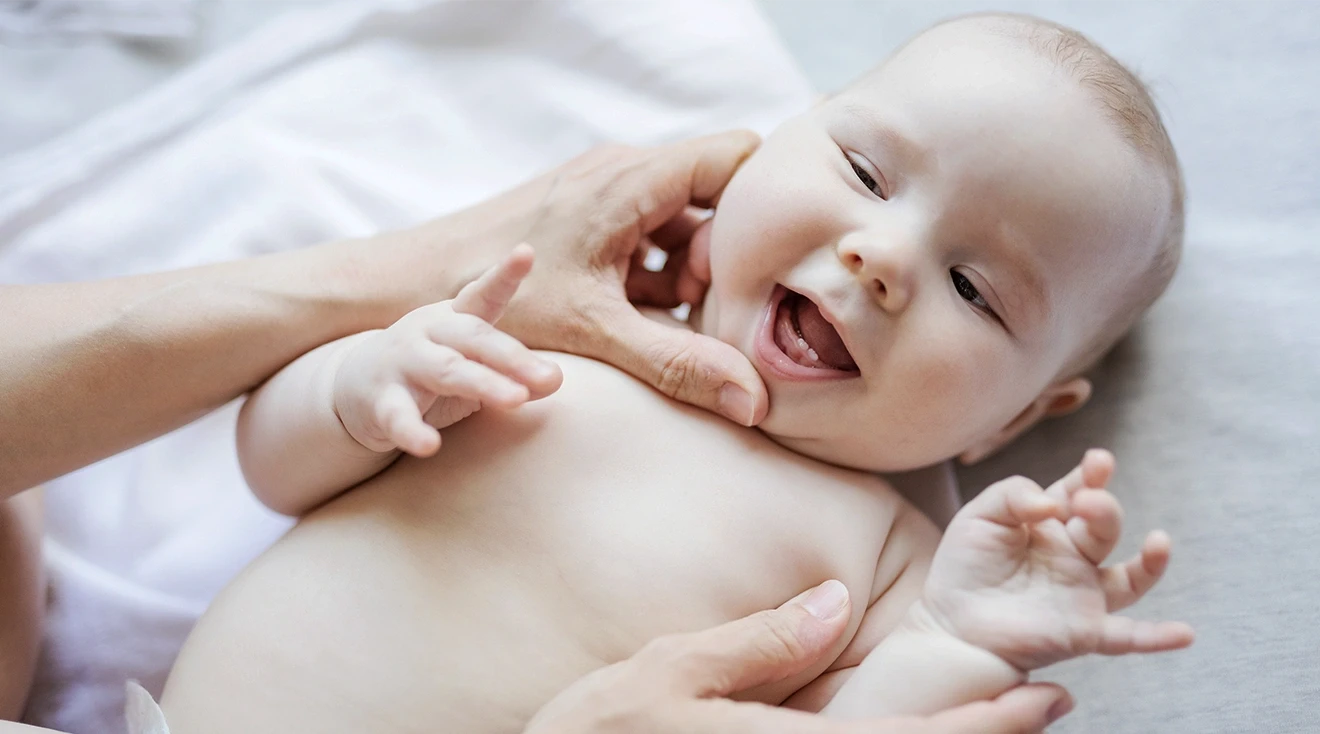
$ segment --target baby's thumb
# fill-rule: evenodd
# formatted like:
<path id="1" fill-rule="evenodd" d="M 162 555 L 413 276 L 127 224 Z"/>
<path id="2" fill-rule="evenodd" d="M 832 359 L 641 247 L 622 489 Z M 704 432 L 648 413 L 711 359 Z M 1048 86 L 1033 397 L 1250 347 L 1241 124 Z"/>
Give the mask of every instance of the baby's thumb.
<path id="1" fill-rule="evenodd" d="M 610 363 L 641 379 L 672 398 L 718 413 L 741 425 L 752 426 L 760 422 L 768 411 L 768 396 L 764 383 L 748 359 L 737 349 L 714 338 L 657 322 L 647 318 L 625 301 L 594 315 L 597 322 L 591 330 L 590 356 Z"/>
<path id="2" fill-rule="evenodd" d="M 491 324 L 499 320 L 524 279 L 530 272 L 533 264 L 534 252 L 530 246 L 524 243 L 516 246 L 502 261 L 485 272 L 476 280 L 463 287 L 450 304 L 454 312 L 474 315 Z"/>

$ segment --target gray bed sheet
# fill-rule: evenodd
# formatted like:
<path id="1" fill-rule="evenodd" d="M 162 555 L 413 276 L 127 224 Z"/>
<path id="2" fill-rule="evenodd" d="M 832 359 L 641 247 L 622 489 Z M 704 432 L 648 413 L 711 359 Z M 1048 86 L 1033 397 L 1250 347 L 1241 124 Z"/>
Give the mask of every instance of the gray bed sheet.
<path id="1" fill-rule="evenodd" d="M 1153 657 L 1079 660 L 1050 669 L 1042 677 L 1064 682 L 1079 700 L 1078 710 L 1052 730 L 1060 732 L 1320 732 L 1320 559 L 1320 492 L 1320 324 L 1320 3 L 1296 2 L 814 2 L 763 0 L 766 11 L 821 90 L 837 89 L 917 31 L 941 18 L 987 8 L 1028 12 L 1073 26 L 1098 41 L 1151 85 L 1181 156 L 1187 181 L 1189 222 L 1184 262 L 1168 294 L 1097 372 L 1094 403 L 1073 416 L 1044 424 L 1005 453 L 960 474 L 965 492 L 972 493 L 1004 475 L 1022 473 L 1044 483 L 1070 468 L 1087 446 L 1108 446 L 1120 460 L 1114 488 L 1126 506 L 1128 533 L 1120 551 L 1131 554 L 1145 530 L 1162 526 L 1174 536 L 1174 559 L 1167 578 L 1133 615 L 1189 620 L 1198 630 L 1192 649 Z"/>

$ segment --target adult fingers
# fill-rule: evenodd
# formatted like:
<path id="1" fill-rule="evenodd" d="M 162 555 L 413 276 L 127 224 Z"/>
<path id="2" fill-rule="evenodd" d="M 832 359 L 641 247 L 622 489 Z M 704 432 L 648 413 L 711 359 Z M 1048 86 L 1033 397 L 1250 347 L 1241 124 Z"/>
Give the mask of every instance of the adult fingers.
<path id="1" fill-rule="evenodd" d="M 623 299 L 615 303 L 604 304 L 583 314 L 593 322 L 580 332 L 582 354 L 616 365 L 672 398 L 716 412 L 744 426 L 757 425 L 769 410 L 766 387 L 750 362 L 738 349 L 714 338 L 655 322 L 640 314 Z"/>
<path id="2" fill-rule="evenodd" d="M 648 238 L 660 249 L 670 253 L 681 251 L 687 248 L 694 234 L 709 217 L 707 213 L 694 207 L 688 206 L 682 211 L 650 233 Z"/>
<path id="3" fill-rule="evenodd" d="M 672 253 L 662 269 L 657 271 L 650 270 L 634 262 L 630 268 L 625 285 L 625 290 L 628 300 L 636 305 L 670 309 L 681 304 L 677 286 L 683 265 L 684 252 Z"/>
<path id="4" fill-rule="evenodd" d="M 992 701 L 974 702 L 927 717 L 906 716 L 844 721 L 768 706 L 722 700 L 710 701 L 685 731 L 690 733 L 759 734 L 770 732 L 777 734 L 1037 734 L 1072 710 L 1075 702 L 1067 691 L 1057 685 L 1041 683 L 1018 686 Z"/>
<path id="5" fill-rule="evenodd" d="M 625 196 L 635 197 L 638 202 L 639 225 L 642 233 L 650 233 L 682 212 L 690 205 L 705 208 L 714 208 L 725 187 L 739 167 L 761 142 L 758 134 L 745 130 L 737 130 L 698 138 L 655 149 L 651 153 L 647 164 L 633 169 L 638 177 L 632 180 L 637 190 L 624 192 Z"/>
<path id="6" fill-rule="evenodd" d="M 699 226 L 689 239 L 689 248 L 684 270 L 685 275 L 702 284 L 702 289 L 711 282 L 710 249 L 713 220 L 708 219 Z"/>
<path id="7" fill-rule="evenodd" d="M 933 715 L 920 725 L 906 730 L 895 729 L 894 734 L 1015 734 L 1036 734 L 1073 709 L 1074 701 L 1066 690 L 1054 684 L 1040 683 L 1019 686 L 1006 692 L 994 700 L 968 704 Z"/>
<path id="8" fill-rule="evenodd" d="M 757 686 L 781 680 L 809 668 L 834 646 L 846 628 L 851 607 L 846 586 L 832 579 L 794 598 L 777 609 L 764 611 L 705 631 L 659 638 L 646 646 L 632 660 L 636 673 L 653 686 L 665 687 L 683 697 L 722 697 Z"/>
<path id="9" fill-rule="evenodd" d="M 524 243 L 518 245 L 500 263 L 486 271 L 476 280 L 462 288 L 452 302 L 450 307 L 456 312 L 474 315 L 493 325 L 501 316 L 522 282 L 532 269 L 534 255 L 531 247 Z"/>

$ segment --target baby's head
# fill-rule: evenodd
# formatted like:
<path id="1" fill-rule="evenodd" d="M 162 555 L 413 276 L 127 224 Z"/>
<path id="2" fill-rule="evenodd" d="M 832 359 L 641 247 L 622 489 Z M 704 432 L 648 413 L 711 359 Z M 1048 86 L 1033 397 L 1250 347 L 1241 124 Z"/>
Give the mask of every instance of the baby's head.
<path id="1" fill-rule="evenodd" d="M 723 194 L 711 231 L 712 285 L 701 316 L 702 330 L 740 348 L 755 364 L 769 388 L 771 409 L 762 430 L 789 448 L 830 462 L 874 471 L 901 471 L 957 456 L 970 462 L 999 448 L 1043 417 L 1069 412 L 1087 401 L 1091 384 L 1082 376 L 1163 291 L 1178 260 L 1182 233 L 1182 186 L 1174 151 L 1151 100 L 1139 81 L 1087 38 L 1051 23 L 1021 16 L 989 15 L 957 19 L 921 33 L 876 70 L 776 130 L 743 166 Z"/>

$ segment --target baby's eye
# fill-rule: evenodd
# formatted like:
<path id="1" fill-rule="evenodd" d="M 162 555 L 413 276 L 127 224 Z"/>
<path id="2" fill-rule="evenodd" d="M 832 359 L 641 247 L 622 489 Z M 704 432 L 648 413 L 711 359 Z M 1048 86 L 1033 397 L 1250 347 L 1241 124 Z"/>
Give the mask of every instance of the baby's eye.
<path id="1" fill-rule="evenodd" d="M 955 270 L 950 270 L 951 277 L 956 290 L 961 297 L 976 307 L 985 311 L 993 316 L 995 315 L 985 298 L 981 295 L 973 283 L 965 276 Z"/>
<path id="2" fill-rule="evenodd" d="M 854 173 L 867 189 L 883 200 L 887 200 L 887 196 L 875 178 L 862 166 L 854 159 L 854 154 L 848 153 L 847 157 Z"/>

